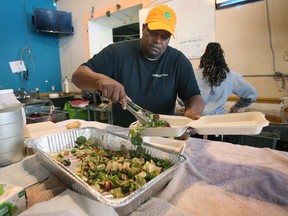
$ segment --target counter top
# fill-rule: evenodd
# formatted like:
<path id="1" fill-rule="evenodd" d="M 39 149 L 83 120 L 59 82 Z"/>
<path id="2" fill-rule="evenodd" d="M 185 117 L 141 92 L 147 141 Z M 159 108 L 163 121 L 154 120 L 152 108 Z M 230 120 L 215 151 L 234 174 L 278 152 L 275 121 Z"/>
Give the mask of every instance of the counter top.
<path id="1" fill-rule="evenodd" d="M 222 142 L 205 140 L 193 138 L 189 138 L 183 153 L 187 160 L 177 171 L 172 179 L 164 189 L 137 208 L 130 216 L 163 215 L 195 215 L 199 216 L 214 215 L 229 216 L 234 215 L 253 216 L 268 215 L 287 216 L 288 208 L 288 153 L 266 148 L 258 148 Z M 96 212 L 101 214 L 110 215 L 117 215 L 113 209 L 98 202 L 87 198 L 68 189 L 64 189 L 56 196 L 52 196 L 50 200 L 40 202 L 34 205 L 19 215 L 39 215 L 39 213 L 53 215 L 91 215 Z M 52 175 L 39 161 L 37 155 L 33 155 L 18 163 L 6 167 L 0 168 L 0 180 L 18 185 L 26 188 L 33 184 L 41 182 Z M 88 126 L 92 126 L 107 130 L 121 133 L 127 131 L 127 129 L 103 123 L 93 122 L 81 121 L 81 127 Z M 69 120 L 56 123 L 56 127 L 65 130 L 65 125 L 74 120 Z M 45 189 L 37 193 L 43 193 L 51 192 L 53 188 Z M 34 132 L 33 137 L 38 135 Z"/>

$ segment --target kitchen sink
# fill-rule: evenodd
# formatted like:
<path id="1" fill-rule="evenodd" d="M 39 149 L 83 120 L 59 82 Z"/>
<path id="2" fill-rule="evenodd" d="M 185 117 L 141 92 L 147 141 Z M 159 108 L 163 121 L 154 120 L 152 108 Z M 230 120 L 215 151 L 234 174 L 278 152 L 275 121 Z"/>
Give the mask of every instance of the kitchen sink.
<path id="1" fill-rule="evenodd" d="M 20 98 L 22 99 L 18 99 L 18 101 L 24 104 L 28 105 L 32 104 L 36 104 L 45 102 L 45 101 L 40 99 L 34 98 Z"/>
<path id="2" fill-rule="evenodd" d="M 35 91 L 30 91 L 23 90 L 19 91 L 15 91 L 14 94 L 18 101 L 24 104 L 29 104 L 40 103 L 44 101 L 42 100 L 40 100 L 38 96 L 38 93 Z"/>
<path id="3" fill-rule="evenodd" d="M 29 106 L 24 106 L 24 108 L 26 116 L 26 120 L 27 124 L 35 123 L 40 122 L 51 121 L 55 123 L 57 122 L 62 121 L 69 119 L 69 113 L 65 111 L 57 109 L 52 112 L 50 116 L 50 106 L 32 105 L 27 105 Z"/>

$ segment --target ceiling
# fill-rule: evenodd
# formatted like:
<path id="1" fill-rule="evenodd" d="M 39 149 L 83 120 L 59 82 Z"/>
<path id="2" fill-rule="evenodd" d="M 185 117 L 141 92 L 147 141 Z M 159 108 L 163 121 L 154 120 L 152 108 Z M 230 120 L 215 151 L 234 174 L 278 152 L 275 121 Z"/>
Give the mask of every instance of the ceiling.
<path id="1" fill-rule="evenodd" d="M 128 25 L 130 24 L 139 22 L 139 10 L 142 9 L 142 4 L 141 4 L 125 9 L 122 10 L 121 8 L 117 11 L 113 13 L 110 13 L 110 11 L 108 9 L 105 16 L 100 17 L 93 20 L 93 24 L 95 21 L 96 23 L 107 27 L 116 28 L 122 26 Z"/>

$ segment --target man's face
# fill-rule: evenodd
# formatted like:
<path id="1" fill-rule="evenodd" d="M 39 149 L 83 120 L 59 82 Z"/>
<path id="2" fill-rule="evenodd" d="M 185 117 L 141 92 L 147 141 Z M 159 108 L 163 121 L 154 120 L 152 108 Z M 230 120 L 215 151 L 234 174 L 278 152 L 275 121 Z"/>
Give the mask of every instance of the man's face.
<path id="1" fill-rule="evenodd" d="M 156 59 L 160 57 L 165 51 L 167 47 L 170 40 L 171 35 L 168 31 L 162 30 L 149 30 L 148 26 L 145 24 L 143 24 L 143 28 L 142 31 L 143 33 L 141 41 L 141 45 L 142 51 L 145 56 L 146 57 L 150 59 Z"/>

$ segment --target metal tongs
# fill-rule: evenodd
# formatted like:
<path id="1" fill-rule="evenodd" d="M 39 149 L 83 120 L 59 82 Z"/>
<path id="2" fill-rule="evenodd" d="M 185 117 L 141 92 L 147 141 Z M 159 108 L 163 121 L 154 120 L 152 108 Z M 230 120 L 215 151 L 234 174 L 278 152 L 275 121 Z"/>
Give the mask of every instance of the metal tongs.
<path id="1" fill-rule="evenodd" d="M 126 108 L 130 113 L 134 115 L 137 120 L 142 124 L 148 123 L 152 121 L 151 117 L 150 116 L 155 114 L 148 110 L 144 109 L 138 105 L 133 102 L 129 100 L 127 100 L 127 104 Z"/>

